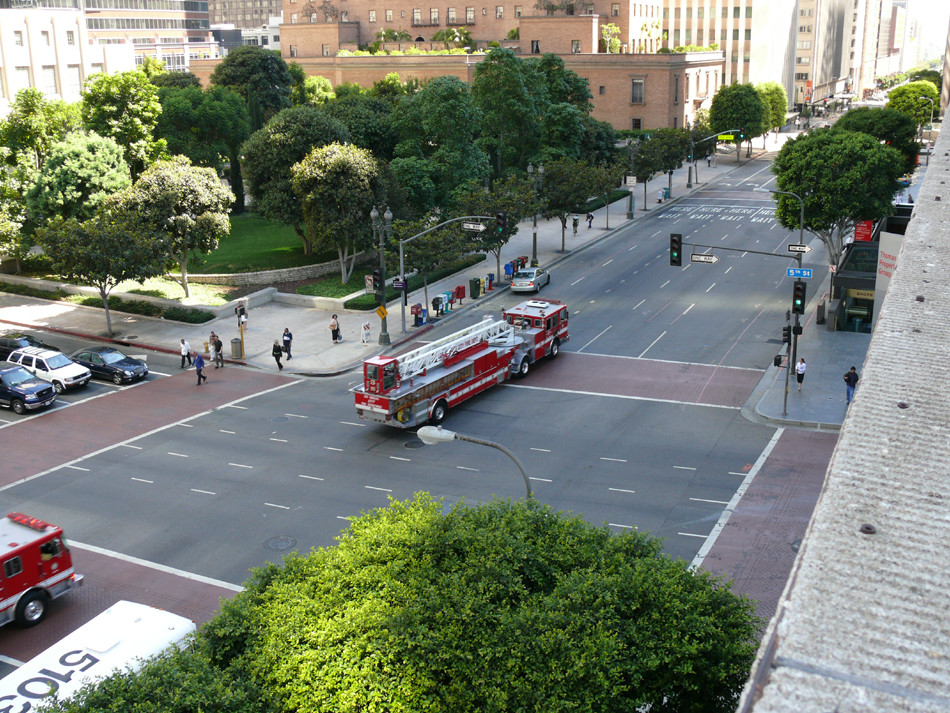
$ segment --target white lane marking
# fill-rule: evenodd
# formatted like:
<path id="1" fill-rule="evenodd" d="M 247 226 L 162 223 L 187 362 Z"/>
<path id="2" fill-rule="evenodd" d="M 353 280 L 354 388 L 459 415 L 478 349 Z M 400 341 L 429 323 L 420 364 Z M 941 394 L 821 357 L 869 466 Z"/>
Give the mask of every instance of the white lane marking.
<path id="1" fill-rule="evenodd" d="M 703 502 L 707 503 L 724 505 L 728 505 L 728 501 L 710 500 L 712 499 L 693 498 L 692 496 L 689 500 L 697 502 Z"/>
<path id="2" fill-rule="evenodd" d="M 193 428 L 193 425 L 184 423 L 181 423 L 177 426 L 184 428 Z"/>
<path id="3" fill-rule="evenodd" d="M 67 465 L 66 468 L 77 470 L 85 472 L 90 472 L 89 468 L 82 467 L 74 465 Z"/>
<path id="4" fill-rule="evenodd" d="M 288 413 L 287 413 L 283 415 L 287 416 L 285 417 L 298 418 L 305 419 L 310 418 L 307 416 Z"/>
<path id="5" fill-rule="evenodd" d="M 367 489 L 384 492 L 390 493 L 393 492 L 392 489 L 383 488 L 379 487 L 364 485 L 364 488 Z"/>
<path id="6" fill-rule="evenodd" d="M 730 266 L 724 273 L 725 274 L 729 274 L 727 273 L 733 269 L 733 266 Z"/>
<path id="7" fill-rule="evenodd" d="M 632 529 L 636 530 L 637 528 L 634 526 L 609 522 L 608 521 L 608 526 L 621 528 L 626 529 Z"/>
<path id="8" fill-rule="evenodd" d="M 237 467 L 247 469 L 253 469 L 253 466 L 249 465 L 230 462 L 227 464 L 234 467 Z"/>
<path id="9" fill-rule="evenodd" d="M 266 506 L 287 510 L 291 509 L 290 508 L 289 506 L 282 505 L 266 502 L 264 503 Z"/>
<path id="10" fill-rule="evenodd" d="M 674 464 L 673 468 L 683 470 L 696 471 L 696 467 L 679 466 L 675 465 Z"/>
<path id="11" fill-rule="evenodd" d="M 743 477 L 747 475 L 747 473 L 743 472 L 733 472 L 731 471 L 727 473 L 730 475 L 742 476 Z"/>
<path id="12" fill-rule="evenodd" d="M 661 289 L 666 286 L 670 283 L 670 280 L 668 280 L 661 285 L 660 286 Z"/>
<path id="13" fill-rule="evenodd" d="M 407 462 L 411 462 L 411 459 L 403 457 L 389 456 L 390 459 L 395 460 Z"/>
<path id="14" fill-rule="evenodd" d="M 695 305 L 695 303 L 693 303 L 681 314 L 683 315 L 687 314 Z"/>
<path id="15" fill-rule="evenodd" d="M 606 267 L 608 265 L 612 262 L 613 262 L 613 259 L 611 259 L 602 265 L 602 267 Z"/>
<path id="16" fill-rule="evenodd" d="M 699 538 L 705 538 L 708 536 L 706 535 L 683 532 L 679 532 L 676 534 L 683 536 Z"/>
<path id="17" fill-rule="evenodd" d="M 365 424 L 352 422 L 342 421 L 340 423 L 343 425 L 347 425 L 360 427 L 364 427 L 367 425 Z"/>
<path id="18" fill-rule="evenodd" d="M 736 185 L 736 187 L 740 186 L 747 181 L 753 178 L 764 171 L 771 169 L 771 164 L 769 163 L 761 169 L 739 181 Z M 762 184 L 763 186 L 775 179 L 773 178 L 766 182 L 766 184 Z"/>
<path id="19" fill-rule="evenodd" d="M 538 448 L 531 447 L 530 450 L 534 451 L 550 453 L 551 451 L 550 449 Z"/>
<path id="20" fill-rule="evenodd" d="M 553 482 L 553 480 L 552 479 L 537 477 L 533 477 L 529 476 L 529 480 L 531 480 L 543 482 Z"/>
<path id="21" fill-rule="evenodd" d="M 728 235 L 728 234 L 724 236 L 721 239 L 721 241 L 725 241 L 727 239 Z"/>
<path id="22" fill-rule="evenodd" d="M 521 389 L 528 389 L 575 395 L 592 396 L 649 402 L 654 403 L 665 403 L 675 405 L 682 405 L 738 411 L 741 410 L 741 406 L 732 406 L 667 399 L 663 399 L 629 395 L 575 390 L 549 387 L 531 386 L 523 384 L 517 384 L 503 383 L 502 387 Z"/>
<path id="23" fill-rule="evenodd" d="M 478 468 L 474 468 L 458 465 L 460 466 L 456 466 L 457 469 L 467 471 L 475 472 L 479 472 Z"/>
<path id="24" fill-rule="evenodd" d="M 342 452 L 343 450 L 344 449 L 333 447 L 325 446 L 324 449 L 336 452 Z"/>
<path id="25" fill-rule="evenodd" d="M 571 283 L 570 282 L 570 286 L 573 286 L 577 284 L 584 279 L 584 276 L 583 276 Z"/>
<path id="26" fill-rule="evenodd" d="M 700 566 L 711 549 L 720 533 L 724 528 L 729 518 L 734 511 L 742 497 L 751 484 L 753 479 L 767 459 L 784 432 L 784 428 L 778 428 L 775 433 L 750 470 L 721 514 L 715 525 L 689 566 L 693 570 Z"/>
<path id="27" fill-rule="evenodd" d="M 184 578 L 236 592 L 240 592 L 244 590 L 242 586 L 185 571 L 124 554 L 95 546 L 86 544 L 70 539 L 68 545 L 81 549 L 152 569 L 158 571 L 176 575 Z"/>
<path id="28" fill-rule="evenodd" d="M 231 435 L 234 435 L 235 433 L 234 431 L 219 429 L 219 432 Z"/>
<path id="29" fill-rule="evenodd" d="M 286 443 L 289 441 L 286 439 L 280 439 L 272 437 L 268 439 L 271 441 L 278 442 Z"/>
<path id="30" fill-rule="evenodd" d="M 182 454 L 174 452 L 167 452 L 167 455 L 177 457 L 188 458 L 189 456 L 185 454 Z"/>
<path id="31" fill-rule="evenodd" d="M 197 493 L 201 494 L 216 495 L 216 493 L 212 491 L 210 491 L 199 489 L 191 488 L 190 490 Z"/>
<path id="32" fill-rule="evenodd" d="M 675 360 L 657 359 L 651 358 L 649 361 L 656 363 L 664 363 L 681 365 L 706 367 L 714 369 L 727 369 L 754 372 L 761 374 L 763 370 L 753 368 L 723 365 L 695 362 L 687 362 Z M 584 355 L 611 357 L 611 358 L 632 360 L 639 359 L 639 357 L 588 352 Z M 562 352 L 562 354 L 570 356 L 571 352 Z"/>
<path id="33" fill-rule="evenodd" d="M 351 518 L 347 516 L 336 516 L 336 519 L 344 520 L 346 521 L 350 521 Z"/>
<path id="34" fill-rule="evenodd" d="M 248 410 L 249 407 L 236 405 L 228 405 L 227 407 L 243 410 Z"/>
<path id="35" fill-rule="evenodd" d="M 591 344 L 612 328 L 612 324 L 607 327 L 598 334 L 579 349 L 578 352 L 582 352 L 585 348 Z"/>
<path id="36" fill-rule="evenodd" d="M 667 332 L 665 329 L 646 349 L 645 348 L 637 358 L 642 358 L 647 352 L 651 348 L 664 336 L 665 336 Z"/>
<path id="37" fill-rule="evenodd" d="M 131 477 L 130 479 L 134 481 L 150 484 L 154 484 L 154 481 L 135 477 Z"/>
<path id="38" fill-rule="evenodd" d="M 298 474 L 298 477 L 306 479 L 314 480 L 319 481 L 323 481 L 324 479 L 319 477 L 302 474 Z"/>
<path id="39" fill-rule="evenodd" d="M 715 287 L 716 283 L 714 282 L 709 286 L 705 292 L 708 293 Z"/>
<path id="40" fill-rule="evenodd" d="M 638 304 L 633 307 L 633 312 L 645 302 L 645 298 L 638 303 Z"/>
<path id="41" fill-rule="evenodd" d="M 142 450 L 142 447 L 129 444 L 122 444 L 122 447 L 130 448 L 131 449 Z"/>
<path id="42" fill-rule="evenodd" d="M 651 238 L 661 234 L 662 231 L 658 231 L 649 237 L 651 237 Z"/>
<path id="43" fill-rule="evenodd" d="M 97 450 L 68 462 L 31 475 L 0 487 L 0 492 L 17 486 L 24 483 L 44 476 L 57 471 L 65 465 L 74 464 L 89 459 L 138 440 L 144 439 L 177 426 L 179 422 L 164 425 L 147 432 Z M 240 398 L 230 404 L 226 404 L 221 407 L 231 407 L 235 403 L 257 398 L 297 384 L 297 380 L 291 380 L 286 383 Z M 188 417 L 183 421 L 193 421 L 213 413 L 210 409 Z"/>
<path id="44" fill-rule="evenodd" d="M 608 491 L 625 493 L 630 494 L 635 494 L 634 490 L 623 489 L 617 488 L 608 488 Z"/>
<path id="45" fill-rule="evenodd" d="M 600 457 L 600 460 L 612 462 L 614 462 L 624 463 L 629 462 L 625 459 L 621 459 L 605 457 Z"/>
<path id="46" fill-rule="evenodd" d="M 631 251 L 639 246 L 636 244 L 627 249 L 629 250 L 627 251 Z"/>

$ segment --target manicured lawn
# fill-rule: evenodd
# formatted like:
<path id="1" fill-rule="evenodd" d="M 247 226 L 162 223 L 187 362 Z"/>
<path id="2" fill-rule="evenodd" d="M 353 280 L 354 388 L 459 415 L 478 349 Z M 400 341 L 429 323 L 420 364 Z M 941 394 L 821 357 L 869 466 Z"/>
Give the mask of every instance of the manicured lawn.
<path id="1" fill-rule="evenodd" d="M 190 272 L 207 274 L 214 273 L 232 273 L 280 269 L 326 262 L 336 258 L 335 252 L 315 255 L 309 258 L 304 255 L 302 242 L 290 226 L 279 226 L 253 214 L 231 216 L 231 234 L 220 242 L 218 249 L 203 258 L 200 265 L 196 264 L 189 268 Z"/>

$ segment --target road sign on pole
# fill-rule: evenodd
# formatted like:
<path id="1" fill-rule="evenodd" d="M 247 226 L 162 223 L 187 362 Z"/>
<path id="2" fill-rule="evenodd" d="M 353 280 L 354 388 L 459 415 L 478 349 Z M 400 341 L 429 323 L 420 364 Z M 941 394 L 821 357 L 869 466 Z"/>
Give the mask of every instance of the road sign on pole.
<path id="1" fill-rule="evenodd" d="M 798 253 L 806 253 L 811 252 L 812 249 L 808 246 L 803 244 L 788 244 L 787 248 L 789 252 Z"/>
<path id="2" fill-rule="evenodd" d="M 804 278 L 812 278 L 812 269 L 804 268 L 787 268 L 787 277 Z"/>
<path id="3" fill-rule="evenodd" d="M 487 227 L 480 223 L 466 222 L 462 222 L 462 226 L 463 230 L 475 232 L 483 232 Z"/>
<path id="4" fill-rule="evenodd" d="M 387 310 L 384 305 L 380 305 L 376 310 L 376 312 L 380 319 L 385 319 L 388 314 Z"/>
<path id="5" fill-rule="evenodd" d="M 713 264 L 717 263 L 719 260 L 718 256 L 710 254 L 702 254 L 692 253 L 690 256 L 690 262 Z"/>

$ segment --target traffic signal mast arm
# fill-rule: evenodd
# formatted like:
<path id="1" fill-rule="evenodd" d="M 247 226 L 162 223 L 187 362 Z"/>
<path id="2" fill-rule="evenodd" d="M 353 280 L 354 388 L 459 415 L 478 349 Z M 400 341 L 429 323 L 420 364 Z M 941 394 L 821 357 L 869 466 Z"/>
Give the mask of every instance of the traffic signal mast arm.
<path id="1" fill-rule="evenodd" d="M 794 257 L 790 256 L 776 254 L 771 252 L 759 251 L 742 248 L 733 248 L 721 246 L 717 246 L 694 243 L 688 243 L 683 240 L 682 245 L 684 246 L 710 248 L 714 250 L 734 251 L 737 252 L 755 254 L 759 254 L 786 259 L 795 259 Z"/>

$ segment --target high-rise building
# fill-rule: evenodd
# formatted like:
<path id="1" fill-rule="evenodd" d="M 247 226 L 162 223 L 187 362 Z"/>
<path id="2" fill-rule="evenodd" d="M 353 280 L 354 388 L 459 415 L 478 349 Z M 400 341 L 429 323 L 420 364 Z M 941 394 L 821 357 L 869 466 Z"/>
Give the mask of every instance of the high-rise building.
<path id="1" fill-rule="evenodd" d="M 240 29 L 258 29 L 268 24 L 270 18 L 281 15 L 283 0 L 210 0 L 208 4 L 211 24 L 231 24 Z"/>

